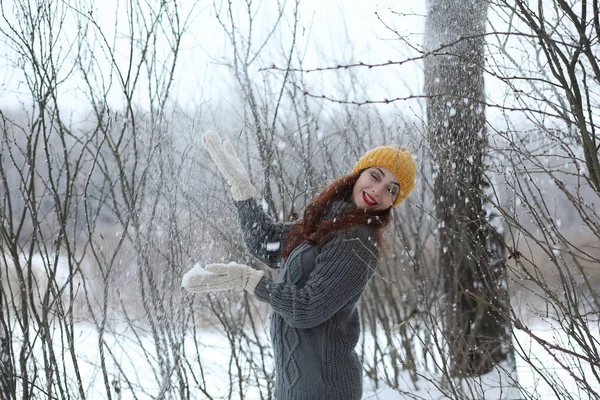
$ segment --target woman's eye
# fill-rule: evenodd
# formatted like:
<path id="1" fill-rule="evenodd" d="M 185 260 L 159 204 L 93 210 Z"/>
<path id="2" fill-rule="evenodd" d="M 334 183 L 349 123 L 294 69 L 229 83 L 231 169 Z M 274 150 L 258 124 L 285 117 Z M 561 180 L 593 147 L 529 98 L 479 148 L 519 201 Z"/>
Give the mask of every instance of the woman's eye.
<path id="1" fill-rule="evenodd" d="M 374 180 L 379 181 L 379 178 L 375 172 L 372 172 L 371 175 Z"/>

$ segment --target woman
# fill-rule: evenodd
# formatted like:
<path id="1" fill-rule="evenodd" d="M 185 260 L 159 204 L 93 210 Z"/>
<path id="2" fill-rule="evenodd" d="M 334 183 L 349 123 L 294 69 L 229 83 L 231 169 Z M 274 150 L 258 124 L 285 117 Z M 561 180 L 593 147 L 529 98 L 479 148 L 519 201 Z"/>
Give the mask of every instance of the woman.
<path id="1" fill-rule="evenodd" d="M 222 143 L 217 133 L 209 132 L 204 136 L 204 146 L 231 187 L 246 244 L 252 255 L 273 268 L 281 268 L 278 283 L 264 276 L 264 272 L 237 263 L 196 266 L 183 277 L 182 287 L 192 292 L 209 292 L 244 288 L 272 306 L 271 337 L 273 343 L 276 372 L 275 399 L 280 400 L 360 400 L 362 395 L 362 368 L 355 350 L 360 334 L 360 324 L 357 304 L 376 268 L 382 231 L 392 221 L 392 208 L 400 204 L 414 188 L 416 165 L 410 152 L 389 146 L 378 147 L 367 152 L 355 165 L 352 172 L 335 180 L 307 206 L 302 219 L 293 224 L 274 223 L 253 198 L 255 191 L 229 140 Z"/>

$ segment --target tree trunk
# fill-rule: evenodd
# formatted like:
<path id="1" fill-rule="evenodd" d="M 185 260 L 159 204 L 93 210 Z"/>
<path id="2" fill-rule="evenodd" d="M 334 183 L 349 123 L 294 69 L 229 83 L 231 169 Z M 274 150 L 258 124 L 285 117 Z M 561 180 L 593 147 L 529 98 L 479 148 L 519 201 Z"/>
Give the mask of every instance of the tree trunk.
<path id="1" fill-rule="evenodd" d="M 482 194 L 485 190 L 484 159 L 487 149 L 485 119 L 483 67 L 487 5 L 484 0 L 430 0 L 425 30 L 425 48 L 430 53 L 425 59 L 425 93 L 427 97 L 428 132 L 432 146 L 435 168 L 434 192 L 440 244 L 439 254 L 446 298 L 445 317 L 446 334 L 452 362 L 451 373 L 455 376 L 481 375 L 491 370 L 494 365 L 510 357 L 510 324 L 504 317 L 508 302 L 505 277 L 505 254 L 497 233 L 489 224 Z"/>
<path id="2" fill-rule="evenodd" d="M 4 294 L 2 290 L 1 282 L 2 278 L 0 278 L 0 400 L 5 400 L 10 398 L 10 394 L 14 392 L 14 374 L 10 349 L 10 336 L 7 328 L 4 311 Z"/>

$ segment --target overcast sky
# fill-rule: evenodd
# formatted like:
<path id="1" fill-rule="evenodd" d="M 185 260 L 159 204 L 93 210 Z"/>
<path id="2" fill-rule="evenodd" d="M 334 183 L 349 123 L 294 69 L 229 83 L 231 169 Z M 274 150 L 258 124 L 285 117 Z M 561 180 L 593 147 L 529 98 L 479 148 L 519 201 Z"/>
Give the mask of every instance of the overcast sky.
<path id="1" fill-rule="evenodd" d="M 304 58 L 304 68 L 314 68 L 354 62 L 381 63 L 390 60 L 398 61 L 417 54 L 398 38 L 393 29 L 419 46 L 424 22 L 424 1 L 417 0 L 399 10 L 397 1 L 323 0 L 301 0 L 300 5 L 300 20 L 297 46 Z M 215 17 L 215 8 L 207 2 L 182 2 L 181 15 L 190 18 L 189 29 L 184 36 L 175 77 L 173 99 L 183 106 L 193 108 L 208 101 L 231 101 L 228 97 L 236 95 L 230 85 L 231 72 L 218 62 L 231 62 L 232 54 L 227 38 Z M 420 64 L 413 63 L 401 67 L 352 70 L 367 89 L 372 100 L 416 94 L 422 90 Z M 0 104 L 4 105 L 27 99 L 27 89 L 23 84 L 24 74 L 13 67 L 18 58 L 2 34 L 0 45 Z M 127 35 L 126 14 L 122 9 L 126 4 L 117 0 L 93 1 L 93 15 L 110 43 L 115 36 L 115 26 L 120 30 L 115 43 L 123 42 Z M 285 25 L 271 41 L 270 46 L 263 50 L 261 58 L 254 69 L 254 79 L 263 80 L 262 74 L 274 72 L 258 72 L 259 67 L 272 64 L 282 65 L 282 49 L 290 46 Z M 254 29 L 255 44 L 266 35 L 276 15 L 276 0 L 263 0 L 260 4 Z M 69 50 L 77 31 L 77 23 L 73 16 L 65 18 L 60 50 L 67 62 L 61 66 L 64 73 L 68 72 L 67 65 L 74 58 Z M 347 74 L 333 72 L 309 73 L 308 78 L 324 86 L 314 94 L 331 95 Z M 71 108 L 77 108 L 85 100 L 78 89 L 82 84 L 76 79 L 69 79 L 60 85 L 67 96 L 64 101 Z M 4 29 L 18 20 L 10 3 L 4 0 L 2 4 L 7 20 L 0 21 L 0 26 Z M 106 64 L 100 44 L 95 44 L 94 51 L 97 62 Z M 117 52 L 121 65 L 126 65 L 128 54 L 124 46 Z M 292 11 L 293 2 L 288 0 L 287 10 Z M 66 13 L 76 15 L 71 9 L 63 8 Z M 239 23 L 245 21 L 240 10 Z M 396 13 L 401 12 L 407 15 L 392 14 L 391 6 Z M 378 19 L 376 12 L 391 30 Z M 108 68 L 107 64 L 103 69 L 106 77 Z M 115 24 L 115 16 L 119 17 L 119 23 Z M 113 98 L 118 99 L 119 95 L 114 93 Z"/>
<path id="2" fill-rule="evenodd" d="M 301 0 L 296 48 L 303 59 L 303 68 L 307 69 L 359 62 L 377 64 L 390 60 L 400 62 L 419 55 L 426 13 L 425 0 L 402 2 L 387 0 Z M 233 82 L 231 70 L 222 64 L 231 62 L 233 55 L 229 41 L 216 17 L 216 10 L 226 6 L 227 2 L 217 1 L 185 1 L 179 3 L 181 19 L 189 23 L 181 45 L 170 100 L 192 113 L 207 104 L 227 114 L 238 109 L 239 89 Z M 421 95 L 423 88 L 422 63 L 418 61 L 380 68 L 357 68 L 327 72 L 314 72 L 304 75 L 312 94 L 338 98 L 353 77 L 365 90 L 351 99 L 358 102 Z M 78 31 L 76 18 L 79 14 L 71 8 L 76 6 L 83 10 L 91 9 L 95 20 L 109 43 L 117 48 L 115 56 L 124 72 L 129 61 L 129 51 L 125 45 L 129 36 L 127 22 L 126 2 L 122 0 L 89 0 L 89 5 L 83 6 L 77 2 L 49 2 L 59 11 L 65 13 L 62 33 L 54 50 L 64 62 L 58 66 L 59 74 L 68 75 L 74 59 L 73 43 Z M 14 49 L 15 44 L 6 39 L 6 34 L 0 34 L 0 106 L 27 108 L 29 104 L 24 72 L 13 68 L 19 60 Z M 294 2 L 287 0 L 287 17 L 251 69 L 251 79 L 260 86 L 265 78 L 284 73 L 275 71 L 260 71 L 261 67 L 273 65 L 284 66 L 285 50 L 290 47 L 291 39 L 289 34 Z M 263 0 L 253 3 L 256 21 L 253 27 L 254 50 L 270 31 L 277 13 L 277 0 Z M 86 115 L 87 94 L 78 75 L 61 83 L 61 108 Z M 396 113 L 399 109 L 420 119 L 424 117 L 423 100 L 410 100 L 383 107 L 384 112 Z M 109 71 L 108 56 L 98 41 L 91 44 L 90 56 L 98 63 L 99 76 L 107 83 Z M 489 102 L 500 103 L 505 100 L 506 87 L 491 75 L 485 76 Z M 6 19 L 0 19 L 0 27 L 6 31 L 10 24 L 19 29 L 17 16 L 10 0 L 2 0 L 2 6 Z M 247 33 L 245 10 L 240 9 L 235 18 L 243 36 Z M 147 105 L 146 83 L 142 82 L 139 86 L 137 104 L 143 107 Z M 118 84 L 114 83 L 109 99 L 113 105 L 123 101 Z M 497 109 L 487 108 L 488 119 L 502 124 L 503 117 Z M 497 30 L 502 26 L 491 11 L 490 16 Z M 527 56 L 527 51 L 514 54 L 516 59 Z M 291 65 L 299 66 L 296 59 Z M 27 4 L 27 0 L 17 0 Z"/>

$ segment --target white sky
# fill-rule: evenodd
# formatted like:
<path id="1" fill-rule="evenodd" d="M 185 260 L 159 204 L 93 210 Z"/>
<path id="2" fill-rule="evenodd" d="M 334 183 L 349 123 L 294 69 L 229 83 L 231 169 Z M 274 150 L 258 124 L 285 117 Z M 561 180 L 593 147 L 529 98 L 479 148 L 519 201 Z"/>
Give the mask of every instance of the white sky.
<path id="1" fill-rule="evenodd" d="M 392 15 L 389 7 L 398 7 L 397 1 L 319 0 L 301 0 L 300 5 L 300 36 L 297 44 L 304 56 L 304 68 L 313 68 L 353 62 L 380 63 L 389 60 L 400 60 L 415 54 L 377 19 L 376 12 L 399 33 L 407 35 L 417 45 L 422 41 L 418 33 L 422 31 L 424 1 L 413 2 L 408 8 L 402 4 L 402 12 L 413 16 Z M 208 101 L 229 101 L 236 96 L 230 85 L 231 73 L 217 61 L 231 61 L 232 54 L 226 38 L 215 17 L 215 11 L 210 2 L 188 2 L 182 2 L 181 16 L 190 18 L 190 26 L 184 37 L 175 78 L 172 100 L 185 107 L 193 108 Z M 373 99 L 395 97 L 418 93 L 422 86 L 421 74 L 414 64 L 401 67 L 354 70 Z M 123 46 L 127 33 L 125 2 L 118 0 L 102 0 L 80 9 L 92 8 L 94 17 L 110 43 L 121 42 L 116 58 L 123 69 L 130 56 Z M 28 99 L 27 89 L 23 84 L 24 74 L 11 66 L 19 60 L 2 35 L 0 43 L 0 106 Z M 65 61 L 59 72 L 64 76 L 70 71 L 67 64 L 73 63 L 75 55 L 73 47 L 78 25 L 72 9 L 58 6 L 57 10 L 66 12 L 59 49 L 53 51 Z M 259 64 L 252 71 L 258 84 L 268 72 L 258 72 L 258 67 L 273 64 L 282 65 L 281 46 L 289 46 L 289 38 L 283 37 L 286 32 L 273 39 L 271 47 L 265 49 Z M 65 95 L 63 102 L 70 108 L 76 109 L 87 102 L 79 79 L 69 79 L 60 85 Z M 338 86 L 340 79 L 336 72 L 310 73 L 307 78 L 324 85 L 314 93 L 330 95 Z M 258 18 L 254 28 L 256 44 L 265 33 L 276 12 Z M 108 81 L 107 56 L 99 42 L 92 45 L 94 57 L 102 67 L 104 80 Z M 5 0 L 2 6 L 7 16 L 15 9 Z M 265 0 L 259 4 L 275 9 L 276 0 Z M 116 14 L 119 19 L 117 40 L 114 35 Z M 140 104 L 144 102 L 144 85 L 140 85 Z M 113 90 L 112 101 L 118 102 L 121 96 Z M 0 21 L 0 27 L 8 28 L 7 21 Z M 16 19 L 8 17 L 8 21 L 14 25 Z M 238 24 L 245 20 L 240 14 Z M 288 10 L 294 4 L 288 0 Z"/>
<path id="2" fill-rule="evenodd" d="M 301 0 L 299 32 L 297 47 L 303 57 L 303 68 L 307 69 L 359 62 L 377 64 L 389 61 L 402 61 L 420 54 L 410 46 L 421 47 L 425 18 L 425 0 L 402 2 L 386 0 Z M 179 1 L 181 20 L 188 20 L 189 26 L 183 38 L 170 99 L 192 114 L 205 104 L 227 116 L 239 111 L 239 88 L 234 84 L 231 71 L 224 64 L 232 61 L 232 52 L 227 39 L 217 21 L 213 1 Z M 360 68 L 304 74 L 312 94 L 340 98 L 354 77 L 365 93 L 352 94 L 351 100 L 358 101 L 391 99 L 423 94 L 423 79 L 420 61 L 373 69 Z M 122 71 L 126 71 L 129 57 L 126 45 L 128 36 L 126 0 L 79 0 L 75 2 L 52 2 L 55 12 L 65 12 L 63 31 L 54 50 L 54 57 L 64 61 L 57 68 L 61 79 L 70 74 L 74 62 L 78 14 L 70 6 L 77 4 L 81 10 L 90 10 L 110 45 L 118 48 L 115 57 Z M 31 104 L 24 81 L 33 74 L 29 69 L 26 74 L 12 66 L 19 62 L 14 46 L 0 32 L 0 107 L 31 109 Z M 261 87 L 265 78 L 280 78 L 284 72 L 259 70 L 262 66 L 284 65 L 282 52 L 289 47 L 290 39 L 286 24 L 292 23 L 288 18 L 250 70 L 251 80 Z M 87 115 L 89 90 L 82 87 L 81 74 L 62 81 L 60 107 L 74 114 Z M 255 10 L 260 7 L 253 29 L 254 50 L 266 35 L 276 15 L 277 0 L 252 1 Z M 92 46 L 87 55 L 97 63 L 96 76 L 99 82 L 109 83 L 108 55 L 102 42 L 88 43 Z M 490 75 L 486 75 L 486 88 L 489 102 L 502 104 L 513 95 L 504 84 Z M 384 112 L 395 113 L 399 110 L 424 119 L 423 100 L 410 100 L 379 107 Z M 0 19 L 0 28 L 7 30 L 9 24 L 18 29 L 11 0 L 5 0 L 1 3 L 7 19 Z M 148 107 L 147 84 L 143 79 L 138 85 L 136 102 L 138 106 Z M 503 110 L 487 107 L 488 121 L 504 127 Z M 117 80 L 113 79 L 109 99 L 114 108 L 123 102 Z M 514 45 L 514 56 L 518 63 L 531 55 Z M 246 32 L 246 18 L 241 9 L 235 21 Z M 502 21 L 490 13 L 495 28 L 502 30 Z M 511 116 L 513 122 L 529 124 L 523 117 L 516 114 Z M 158 53 L 159 64 L 165 61 L 166 51 Z M 149 17 L 152 11 L 148 9 L 135 15 Z M 216 0 L 217 8 L 225 7 L 227 2 Z M 287 0 L 288 11 L 293 9 L 293 0 Z M 100 94 L 105 90 L 98 85 L 94 90 Z M 398 35 L 411 43 L 399 40 Z M 29 0 L 12 0 L 17 3 Z M 167 43 L 163 40 L 162 51 Z"/>

